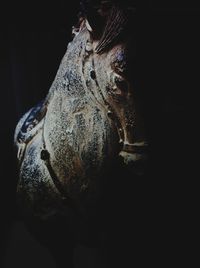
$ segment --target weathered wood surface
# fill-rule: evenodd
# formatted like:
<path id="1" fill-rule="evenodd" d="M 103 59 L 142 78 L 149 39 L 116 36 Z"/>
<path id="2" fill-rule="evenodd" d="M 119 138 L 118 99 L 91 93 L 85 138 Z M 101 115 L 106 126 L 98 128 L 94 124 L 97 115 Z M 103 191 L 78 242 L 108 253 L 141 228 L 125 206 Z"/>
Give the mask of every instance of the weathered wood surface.
<path id="1" fill-rule="evenodd" d="M 19 172 L 18 195 L 24 210 L 40 218 L 47 218 L 57 213 L 65 214 L 68 207 L 73 207 L 77 211 L 82 213 L 86 204 L 94 201 L 103 191 L 103 183 L 107 175 L 107 171 L 115 168 L 120 162 L 125 166 L 133 162 L 143 161 L 146 156 L 144 152 L 147 145 L 145 141 L 143 123 L 137 110 L 138 104 L 135 98 L 133 78 L 132 80 L 128 57 L 135 54 L 127 47 L 131 37 L 127 26 L 131 10 L 114 4 L 107 8 L 106 12 L 101 11 L 98 15 L 102 17 L 102 34 L 94 29 L 94 18 L 80 16 L 78 27 L 73 27 L 74 38 L 68 45 L 66 53 L 63 58 L 54 81 L 45 100 L 27 112 L 19 122 L 15 134 L 15 142 L 18 152 Z"/>

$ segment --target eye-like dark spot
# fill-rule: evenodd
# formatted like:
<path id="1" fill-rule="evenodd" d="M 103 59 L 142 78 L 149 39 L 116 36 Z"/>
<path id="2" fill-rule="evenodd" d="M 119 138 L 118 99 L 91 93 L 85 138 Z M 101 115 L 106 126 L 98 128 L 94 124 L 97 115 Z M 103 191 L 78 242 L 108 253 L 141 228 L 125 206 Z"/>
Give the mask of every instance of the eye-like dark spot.
<path id="1" fill-rule="evenodd" d="M 128 91 L 128 84 L 125 80 L 121 80 L 116 77 L 115 80 L 116 86 L 123 91 L 126 92 Z"/>
<path id="2" fill-rule="evenodd" d="M 42 160 L 48 160 L 50 156 L 49 152 L 47 150 L 43 149 L 41 152 L 41 155 L 40 156 Z"/>
<path id="3" fill-rule="evenodd" d="M 94 81 L 96 78 L 96 74 L 94 70 L 93 70 L 91 71 L 90 72 L 90 76 Z"/>

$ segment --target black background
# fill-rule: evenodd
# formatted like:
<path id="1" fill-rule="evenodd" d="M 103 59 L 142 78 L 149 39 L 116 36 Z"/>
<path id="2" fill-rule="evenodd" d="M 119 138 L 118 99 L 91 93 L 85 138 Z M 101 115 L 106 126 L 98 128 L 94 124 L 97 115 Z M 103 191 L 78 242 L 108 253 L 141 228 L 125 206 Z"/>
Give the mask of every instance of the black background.
<path id="1" fill-rule="evenodd" d="M 128 253 L 134 264 L 135 252 L 141 261 L 157 265 L 170 264 L 175 259 L 175 263 L 188 262 L 190 266 L 197 249 L 193 245 L 196 238 L 195 227 L 197 216 L 197 186 L 198 176 L 196 172 L 198 166 L 197 147 L 198 138 L 197 131 L 198 121 L 199 59 L 199 11 L 190 0 L 190 6 L 185 2 L 178 3 L 167 1 L 149 1 L 138 6 L 137 19 L 137 44 L 138 78 L 142 82 L 146 106 L 146 121 L 151 147 L 151 157 L 148 176 L 140 185 L 138 207 L 140 211 L 136 216 L 140 218 L 141 225 L 136 225 L 136 229 L 142 236 L 135 239 L 118 239 L 119 244 L 131 242 Z M 18 265 L 22 267 L 54 267 L 53 261 L 46 251 L 27 233 L 16 212 L 15 197 L 16 176 L 13 149 L 13 133 L 16 123 L 24 112 L 46 95 L 56 73 L 61 59 L 65 52 L 67 44 L 71 37 L 71 26 L 75 23 L 79 5 L 77 1 L 52 1 L 46 5 L 35 2 L 17 3 L 10 3 L 1 10 L 2 14 L 1 18 L 0 82 L 1 91 L 0 118 L 1 152 L 0 157 L 1 173 L 0 196 L 1 221 L 0 235 L 2 267 L 10 268 Z M 77 258 L 83 261 L 81 267 L 102 267 L 95 252 L 81 249 Z M 124 229 L 126 224 L 121 224 Z"/>

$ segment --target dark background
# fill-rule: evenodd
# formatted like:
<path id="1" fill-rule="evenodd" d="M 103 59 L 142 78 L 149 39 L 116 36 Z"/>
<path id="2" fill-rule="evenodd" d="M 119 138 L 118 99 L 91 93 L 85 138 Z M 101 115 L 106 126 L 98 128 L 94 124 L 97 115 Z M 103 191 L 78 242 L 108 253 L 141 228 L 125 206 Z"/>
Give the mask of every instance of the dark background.
<path id="1" fill-rule="evenodd" d="M 145 259 L 150 263 L 162 265 L 166 263 L 170 264 L 175 257 L 175 263 L 188 262 L 190 266 L 197 249 L 193 246 L 196 239 L 195 227 L 197 216 L 197 186 L 198 176 L 196 172 L 198 166 L 197 147 L 198 140 L 197 129 L 199 120 L 197 118 L 199 108 L 197 95 L 199 88 L 199 11 L 192 2 L 188 3 L 178 3 L 167 1 L 150 1 L 138 6 L 137 21 L 137 45 L 138 77 L 142 84 L 146 106 L 146 121 L 151 147 L 151 157 L 148 178 L 144 181 L 138 206 L 143 213 L 136 215 L 141 217 L 142 225 L 137 227 L 142 235 L 140 241 L 143 245 L 141 251 L 130 245 L 130 255 L 136 252 L 141 255 L 141 260 Z M 79 5 L 77 1 L 52 1 L 46 6 L 36 2 L 28 3 L 10 3 L 1 10 L 0 81 L 1 81 L 0 130 L 1 153 L 0 158 L 1 174 L 0 197 L 1 221 L 0 235 L 2 268 L 10 268 L 16 266 L 27 267 L 55 267 L 54 261 L 46 250 L 29 234 L 18 216 L 15 201 L 16 172 L 13 150 L 13 134 L 15 126 L 21 115 L 45 96 L 52 82 L 71 36 L 71 26 L 75 23 Z M 94 251 L 82 247 L 77 254 L 77 263 L 82 261 L 82 266 L 76 267 L 104 267 Z M 131 241 L 119 239 L 119 243 L 127 243 Z"/>

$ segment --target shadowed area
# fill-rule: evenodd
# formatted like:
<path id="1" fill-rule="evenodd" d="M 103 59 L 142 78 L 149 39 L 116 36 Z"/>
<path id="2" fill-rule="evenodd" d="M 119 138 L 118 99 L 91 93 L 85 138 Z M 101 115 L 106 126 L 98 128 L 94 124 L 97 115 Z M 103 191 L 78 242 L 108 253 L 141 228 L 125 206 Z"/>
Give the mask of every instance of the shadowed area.
<path id="1" fill-rule="evenodd" d="M 195 93 L 198 88 L 198 72 L 196 68 L 192 68 L 199 57 L 198 51 L 199 44 L 198 33 L 199 18 L 193 13 L 192 9 L 165 9 L 156 4 L 157 9 L 152 10 L 149 6 L 141 9 L 138 17 L 140 28 L 137 38 L 139 75 L 143 83 L 139 88 L 145 91 L 146 120 L 150 142 L 151 159 L 148 168 L 149 175 L 142 180 L 133 181 L 129 180 L 121 186 L 121 180 L 112 179 L 116 186 L 116 190 L 113 194 L 117 203 L 106 206 L 104 223 L 109 234 L 106 244 L 109 251 L 98 254 L 96 250 L 80 246 L 75 253 L 76 268 L 82 267 L 107 268 L 104 260 L 114 259 L 114 267 L 121 264 L 130 262 L 134 264 L 138 261 L 161 265 L 173 262 L 175 257 L 177 265 L 187 260 L 191 266 L 192 259 L 188 247 L 191 243 L 191 237 L 195 237 L 194 229 L 196 213 L 195 206 L 197 202 L 196 186 L 197 176 L 194 172 L 197 166 L 196 149 L 197 133 L 195 129 L 198 106 L 195 101 Z M 69 5 L 58 2 L 53 6 L 50 2 L 48 6 L 40 9 L 38 4 L 33 4 L 29 7 L 18 4 L 13 4 L 13 9 L 8 12 L 3 24 L 6 29 L 2 32 L 1 51 L 1 74 L 2 100 L 0 108 L 1 116 L 1 191 L 0 199 L 1 209 L 1 256 L 4 261 L 3 268 L 12 268 L 14 264 L 24 267 L 37 267 L 55 267 L 55 263 L 50 253 L 26 230 L 17 213 L 15 198 L 16 177 L 13 147 L 13 134 L 16 123 L 21 115 L 45 96 L 51 84 L 70 38 L 70 28 L 76 17 L 78 3 L 73 2 Z M 125 174 L 119 174 L 118 178 L 123 178 Z M 105 242 L 103 234 L 100 238 Z"/>

